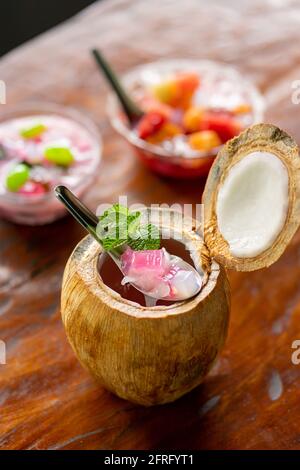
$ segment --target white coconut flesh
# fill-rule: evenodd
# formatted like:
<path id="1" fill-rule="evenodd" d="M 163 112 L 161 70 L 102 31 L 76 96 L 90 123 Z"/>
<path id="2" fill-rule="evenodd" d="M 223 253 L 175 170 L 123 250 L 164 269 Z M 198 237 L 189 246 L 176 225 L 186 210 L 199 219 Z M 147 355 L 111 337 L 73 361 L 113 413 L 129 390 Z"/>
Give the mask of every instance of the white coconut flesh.
<path id="1" fill-rule="evenodd" d="M 245 258 L 254 257 L 271 247 L 281 231 L 286 221 L 289 201 L 289 181 L 287 168 L 278 156 L 264 151 L 255 151 L 245 156 L 230 169 L 218 192 L 216 204 L 216 211 L 218 228 L 223 237 L 228 243 L 230 252 L 234 257 Z"/>

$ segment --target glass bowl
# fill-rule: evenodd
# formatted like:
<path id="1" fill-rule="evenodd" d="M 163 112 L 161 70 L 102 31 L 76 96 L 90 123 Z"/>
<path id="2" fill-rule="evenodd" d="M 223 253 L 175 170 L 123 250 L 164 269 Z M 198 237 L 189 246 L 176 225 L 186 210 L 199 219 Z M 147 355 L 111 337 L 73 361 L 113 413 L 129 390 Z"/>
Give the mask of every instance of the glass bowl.
<path id="1" fill-rule="evenodd" d="M 81 197 L 89 187 L 96 176 L 100 162 L 102 153 L 102 142 L 100 134 L 96 126 L 92 120 L 80 112 L 72 108 L 50 103 L 29 103 L 13 106 L 5 106 L 5 111 L 1 114 L 0 121 L 0 125 L 9 120 L 23 117 L 40 116 L 58 116 L 69 120 L 80 126 L 88 135 L 91 146 L 88 167 L 86 166 L 80 176 L 72 179 L 68 185 L 77 196 Z M 52 187 L 48 193 L 28 195 L 6 191 L 2 182 L 2 191 L 0 190 L 0 217 L 13 222 L 28 225 L 41 225 L 52 222 L 66 214 L 64 207 L 56 198 Z M 0 161 L 0 175 L 5 173 L 4 165 L 8 165 L 7 161 L 3 162 Z M 64 183 L 58 179 L 54 185 Z"/>
<path id="2" fill-rule="evenodd" d="M 223 104 L 233 103 L 241 98 L 252 107 L 251 117 L 238 119 L 242 130 L 251 125 L 262 121 L 264 112 L 264 99 L 255 86 L 247 80 L 235 69 L 226 65 L 210 61 L 194 60 L 163 60 L 139 66 L 122 76 L 122 82 L 130 94 L 139 102 L 145 89 L 178 72 L 197 72 L 201 78 L 201 86 L 197 92 L 199 104 L 216 109 L 222 108 Z M 115 130 L 127 140 L 140 160 L 149 168 L 155 172 L 165 176 L 181 179 L 188 179 L 207 175 L 216 155 L 221 147 L 216 147 L 208 151 L 179 151 L 175 153 L 159 145 L 153 144 L 141 139 L 128 125 L 127 119 L 122 112 L 115 96 L 111 93 L 108 98 L 107 109 L 111 123 Z"/>

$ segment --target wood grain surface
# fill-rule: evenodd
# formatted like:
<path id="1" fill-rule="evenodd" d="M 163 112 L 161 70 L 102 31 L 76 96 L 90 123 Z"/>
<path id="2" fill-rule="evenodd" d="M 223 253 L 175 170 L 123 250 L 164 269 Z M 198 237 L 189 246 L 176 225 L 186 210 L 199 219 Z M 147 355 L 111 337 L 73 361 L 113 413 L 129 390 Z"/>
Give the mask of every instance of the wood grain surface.
<path id="1" fill-rule="evenodd" d="M 63 268 L 71 252 L 84 233 L 74 220 L 67 218 L 51 225 L 38 228 L 23 227 L 0 221 L 0 338 L 7 344 L 7 365 L 0 365 L 0 449 L 209 449 L 300 448 L 300 433 L 299 429 L 300 367 L 291 363 L 292 342 L 300 337 L 300 236 L 298 232 L 283 257 L 269 269 L 250 273 L 229 273 L 232 290 L 232 313 L 228 340 L 218 363 L 203 385 L 173 404 L 147 409 L 122 401 L 97 385 L 77 361 L 66 339 L 59 312 L 60 291 Z M 269 0 L 217 1 L 103 0 L 63 25 L 12 52 L 0 61 L 0 79 L 6 81 L 8 105 L 33 99 L 53 101 L 83 109 L 98 122 L 104 141 L 104 157 L 96 183 L 85 200 L 94 209 L 100 202 L 114 202 L 119 195 L 127 194 L 130 202 L 151 203 L 200 202 L 204 182 L 175 183 L 160 179 L 144 169 L 121 139 L 111 130 L 105 115 L 106 88 L 87 51 L 93 46 L 100 46 L 120 73 L 135 65 L 162 57 L 209 58 L 235 65 L 259 86 L 266 96 L 268 107 L 266 119 L 288 131 L 300 142 L 299 107 L 292 103 L 292 82 L 300 78 L 300 6 L 298 1 Z"/>

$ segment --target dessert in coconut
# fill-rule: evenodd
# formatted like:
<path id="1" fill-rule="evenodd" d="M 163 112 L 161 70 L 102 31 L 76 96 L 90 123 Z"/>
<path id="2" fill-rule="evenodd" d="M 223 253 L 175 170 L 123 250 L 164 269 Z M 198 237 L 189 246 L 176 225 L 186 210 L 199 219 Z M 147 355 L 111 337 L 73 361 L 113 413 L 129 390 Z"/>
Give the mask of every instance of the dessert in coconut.
<path id="1" fill-rule="evenodd" d="M 103 248 L 89 236 L 81 241 L 72 254 L 65 269 L 62 294 L 62 317 L 69 340 L 79 360 L 103 386 L 123 398 L 146 406 L 174 401 L 200 384 L 214 363 L 223 346 L 226 337 L 230 310 L 230 294 L 225 267 L 238 270 L 249 271 L 269 266 L 281 255 L 298 227 L 300 217 L 299 196 L 300 160 L 297 146 L 291 137 L 273 125 L 260 124 L 250 128 L 226 144 L 219 154 L 210 172 L 203 195 L 204 211 L 204 243 L 198 231 L 179 224 L 175 217 L 171 217 L 168 228 L 162 225 L 160 217 L 153 221 L 161 230 L 172 229 L 174 234 L 180 229 L 184 242 L 192 249 L 195 266 L 203 271 L 201 292 L 188 300 L 167 305 L 152 307 L 143 306 L 124 298 L 104 283 L 97 267 Z"/>

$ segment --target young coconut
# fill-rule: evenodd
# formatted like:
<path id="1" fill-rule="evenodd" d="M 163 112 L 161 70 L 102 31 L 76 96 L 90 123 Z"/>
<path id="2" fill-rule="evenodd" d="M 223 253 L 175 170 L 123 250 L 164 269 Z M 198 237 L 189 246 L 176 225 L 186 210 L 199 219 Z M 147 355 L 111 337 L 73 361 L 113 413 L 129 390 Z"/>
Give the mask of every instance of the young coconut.
<path id="1" fill-rule="evenodd" d="M 79 243 L 72 254 L 65 269 L 62 291 L 62 317 L 68 338 L 79 360 L 102 385 L 119 396 L 133 402 L 148 406 L 173 401 L 199 385 L 210 369 L 222 348 L 226 338 L 230 306 L 229 286 L 224 269 L 214 262 L 209 261 L 209 269 L 203 275 L 201 292 L 191 299 L 167 306 L 145 307 L 123 298 L 103 283 L 98 271 L 98 260 L 104 249 L 89 235 Z M 180 235 L 192 252 L 195 266 L 208 266 L 202 239 L 196 232 L 182 226 L 181 222 L 172 217 L 167 227 L 161 217 L 151 221 L 163 231 L 171 231 L 176 237 Z"/>
<path id="2" fill-rule="evenodd" d="M 144 307 L 123 298 L 104 284 L 98 272 L 97 265 L 102 249 L 100 245 L 90 237 L 85 238 L 75 249 L 67 264 L 64 275 L 62 293 L 62 317 L 69 340 L 79 360 L 101 384 L 122 398 L 147 406 L 174 401 L 201 383 L 216 359 L 226 339 L 230 305 L 230 296 L 227 279 L 223 266 L 248 271 L 268 266 L 279 258 L 298 227 L 300 218 L 300 160 L 296 143 L 285 133 L 273 125 L 260 124 L 250 128 L 226 144 L 220 152 L 209 174 L 203 197 L 205 222 L 204 229 L 206 246 L 196 231 L 183 228 L 183 237 L 192 249 L 195 265 L 201 265 L 204 272 L 202 290 L 194 298 L 168 306 Z M 171 223 L 174 232 L 179 228 L 175 219 Z M 158 222 L 159 229 L 171 229 Z"/>
<path id="3" fill-rule="evenodd" d="M 259 124 L 251 127 L 229 142 L 222 148 L 209 173 L 202 199 L 204 206 L 204 238 L 212 257 L 224 266 L 241 271 L 251 271 L 269 266 L 280 257 L 297 229 L 300 221 L 300 165 L 299 150 L 294 140 L 286 133 L 273 125 Z"/>

